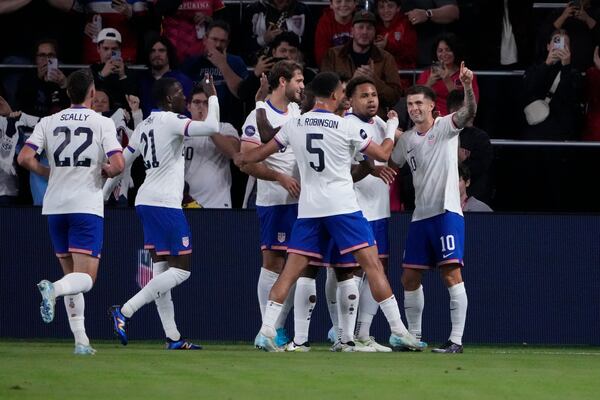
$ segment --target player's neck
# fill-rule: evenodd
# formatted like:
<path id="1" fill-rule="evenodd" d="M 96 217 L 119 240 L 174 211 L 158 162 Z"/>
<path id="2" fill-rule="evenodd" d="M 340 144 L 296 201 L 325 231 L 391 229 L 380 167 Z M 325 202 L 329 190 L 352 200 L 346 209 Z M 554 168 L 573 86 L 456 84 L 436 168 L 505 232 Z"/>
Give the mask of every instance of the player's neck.
<path id="1" fill-rule="evenodd" d="M 70 108 L 86 108 L 91 109 L 92 103 L 92 101 L 90 100 L 89 101 L 85 101 L 82 103 L 76 104 L 72 104 L 71 103 Z"/>
<path id="2" fill-rule="evenodd" d="M 323 110 L 328 111 L 334 113 L 337 109 L 337 105 L 333 102 L 328 100 L 320 99 L 315 99 L 315 104 L 311 111 L 318 110 Z"/>
<path id="3" fill-rule="evenodd" d="M 416 123 L 415 125 L 415 129 L 416 129 L 418 133 L 424 134 L 425 133 L 431 129 L 434 123 L 434 119 L 432 118 L 427 118 L 426 120 L 420 123 Z"/>
<path id="4" fill-rule="evenodd" d="M 280 93 L 276 91 L 276 92 L 272 93 L 268 100 L 269 103 L 275 108 L 279 111 L 283 112 L 283 113 L 287 112 L 288 106 L 290 102 L 285 95 L 285 93 Z"/>

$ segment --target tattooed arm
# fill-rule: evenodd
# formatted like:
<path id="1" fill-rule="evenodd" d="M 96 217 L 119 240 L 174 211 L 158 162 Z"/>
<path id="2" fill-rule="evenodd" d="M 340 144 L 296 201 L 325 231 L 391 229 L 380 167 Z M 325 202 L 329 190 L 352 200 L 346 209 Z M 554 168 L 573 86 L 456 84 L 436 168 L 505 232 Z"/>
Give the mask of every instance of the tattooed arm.
<path id="1" fill-rule="evenodd" d="M 460 79 L 463 85 L 465 94 L 464 99 L 464 105 L 455 113 L 454 113 L 452 118 L 456 127 L 461 128 L 465 127 L 469 121 L 470 121 L 475 117 L 477 109 L 477 104 L 475 95 L 472 84 L 473 78 L 473 72 L 464 66 L 464 62 L 462 62 L 460 68 Z"/>

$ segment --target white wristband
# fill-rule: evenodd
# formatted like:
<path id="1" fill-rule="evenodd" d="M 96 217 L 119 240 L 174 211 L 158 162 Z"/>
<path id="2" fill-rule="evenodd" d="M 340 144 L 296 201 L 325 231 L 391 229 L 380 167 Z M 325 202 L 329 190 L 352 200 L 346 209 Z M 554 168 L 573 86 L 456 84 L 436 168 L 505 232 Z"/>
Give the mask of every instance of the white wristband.
<path id="1" fill-rule="evenodd" d="M 267 107 L 265 102 L 263 101 L 257 101 L 256 104 L 255 108 L 258 109 L 266 109 Z"/>
<path id="2" fill-rule="evenodd" d="M 388 120 L 386 124 L 386 138 L 390 138 L 393 142 L 395 139 L 395 132 L 398 127 L 399 123 L 399 122 L 398 118 L 393 118 Z"/>

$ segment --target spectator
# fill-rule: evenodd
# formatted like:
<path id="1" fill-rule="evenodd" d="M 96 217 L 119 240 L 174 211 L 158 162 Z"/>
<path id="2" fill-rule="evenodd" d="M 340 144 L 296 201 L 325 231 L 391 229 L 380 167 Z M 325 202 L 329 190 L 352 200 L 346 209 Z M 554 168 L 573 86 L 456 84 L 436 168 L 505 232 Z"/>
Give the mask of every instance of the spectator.
<path id="1" fill-rule="evenodd" d="M 376 27 L 377 36 L 375 44 L 380 48 L 384 49 L 394 56 L 397 65 L 399 69 L 412 69 L 416 67 L 417 61 L 417 37 L 416 32 L 406 16 L 401 9 L 401 0 L 379 0 L 377 3 L 377 13 L 380 19 Z"/>
<path id="2" fill-rule="evenodd" d="M 571 66 L 570 38 L 565 30 L 556 30 L 551 36 L 546 46 L 547 54 L 545 61 L 531 67 L 526 71 L 523 82 L 525 106 L 537 100 L 543 100 L 548 96 L 555 81 L 557 81 L 556 88 L 551 96 L 548 107 L 549 111 L 546 118 L 534 125 L 527 125 L 524 132 L 523 139 L 544 140 L 560 140 L 577 139 L 579 135 L 581 111 L 580 105 L 582 97 L 581 93 L 582 85 L 581 74 Z"/>
<path id="3" fill-rule="evenodd" d="M 305 55 L 312 55 L 311 50 L 313 44 L 310 9 L 307 5 L 297 0 L 259 0 L 247 6 L 244 12 L 244 17 L 242 21 L 243 33 L 245 37 L 244 46 L 244 57 L 248 63 L 253 64 L 255 59 L 255 55 L 263 48 L 269 46 L 276 36 L 285 31 L 289 31 L 294 33 L 301 39 L 301 49 Z"/>
<path id="4" fill-rule="evenodd" d="M 468 190 L 469 196 L 474 196 L 483 201 L 487 202 L 491 199 L 489 176 L 493 158 L 493 148 L 489 136 L 485 131 L 473 126 L 473 120 L 470 120 L 460 133 L 459 140 L 458 161 L 466 166 L 470 172 L 470 182 L 468 186 Z M 464 103 L 464 92 L 461 90 L 454 90 L 448 96 L 447 101 L 448 113 L 456 112 Z"/>
<path id="5" fill-rule="evenodd" d="M 303 55 L 299 47 L 300 42 L 298 36 L 291 32 L 281 32 L 273 41 L 266 55 L 261 56 L 252 73 L 249 74 L 239 86 L 239 97 L 248 102 L 254 103 L 254 97 L 260 86 L 260 77 L 262 73 L 268 73 L 276 62 L 285 59 L 293 61 L 303 65 Z M 303 69 L 304 83 L 310 83 L 316 74 L 313 70 L 304 66 Z"/>
<path id="6" fill-rule="evenodd" d="M 461 46 L 456 35 L 449 33 L 441 36 L 436 39 L 432 48 L 434 63 L 418 77 L 417 84 L 425 85 L 431 87 L 436 94 L 437 98 L 435 103 L 437 111 L 443 116 L 447 115 L 446 99 L 449 93 L 453 90 L 458 89 L 462 90 L 462 85 L 459 78 L 460 64 L 464 59 Z M 477 102 L 479 99 L 479 91 L 476 77 L 474 75 L 473 80 L 473 88 Z"/>
<path id="7" fill-rule="evenodd" d="M 230 167 L 230 161 L 235 153 L 240 152 L 240 140 L 236 130 L 231 124 L 220 122 L 219 127 L 219 132 L 209 137 L 189 137 L 184 140 L 185 170 L 185 180 L 189 186 L 189 195 L 204 208 L 232 208 L 231 192 L 232 177 Z M 207 117 L 208 107 L 208 98 L 202 87 L 196 86 L 193 90 L 188 105 L 192 120 L 203 121 Z"/>
<path id="8" fill-rule="evenodd" d="M 143 72 L 139 75 L 141 107 L 143 112 L 144 117 L 147 117 L 152 109 L 156 107 L 155 101 L 152 95 L 152 89 L 155 82 L 159 79 L 165 77 L 171 77 L 177 79 L 181 84 L 187 99 L 190 95 L 193 84 L 190 78 L 181 72 L 175 69 L 176 61 L 175 50 L 169 39 L 163 36 L 153 38 L 149 41 L 146 52 L 146 61 L 149 69 Z"/>
<path id="9" fill-rule="evenodd" d="M 315 65 L 320 66 L 325 55 L 330 48 L 342 45 L 351 40 L 352 18 L 356 8 L 356 0 L 330 0 L 330 6 L 324 10 L 317 24 L 315 38 L 314 49 Z"/>
<path id="10" fill-rule="evenodd" d="M 391 107 L 398 101 L 402 88 L 397 66 L 393 57 L 390 53 L 375 46 L 375 27 L 376 19 L 374 14 L 365 10 L 356 12 L 353 18 L 352 33 L 352 40 L 344 45 L 329 49 L 324 59 L 321 67 L 321 71 L 332 71 L 354 77 L 364 75 L 374 80 L 379 97 L 381 115 L 385 115 L 387 107 Z"/>
<path id="11" fill-rule="evenodd" d="M 247 68 L 243 60 L 238 56 L 228 54 L 227 50 L 230 40 L 230 28 L 228 22 L 216 20 L 212 22 L 207 29 L 207 33 L 204 39 L 205 53 L 186 62 L 182 68 L 183 72 L 195 82 L 201 82 L 206 72 L 213 76 L 221 111 L 221 119 L 233 123 L 241 122 L 242 116 L 237 114 L 241 104 L 237 101 L 239 85 L 248 74 Z"/>
<path id="12" fill-rule="evenodd" d="M 0 96 L 0 206 L 17 204 L 19 188 L 15 159 L 19 151 L 25 140 L 26 132 L 30 135 L 39 118 L 28 115 L 19 111 L 13 112 L 11 108 L 4 98 Z"/>
<path id="13" fill-rule="evenodd" d="M 105 28 L 98 33 L 97 51 L 100 58 L 100 62 L 90 66 L 94 77 L 96 88 L 102 89 L 109 95 L 110 103 L 116 108 L 127 107 L 126 94 L 137 94 L 137 86 L 131 71 L 125 65 L 124 61 L 121 56 L 121 50 L 122 36 L 118 31 L 112 28 Z"/>
<path id="14" fill-rule="evenodd" d="M 173 58 L 170 61 L 183 63 L 185 59 L 203 53 L 204 47 L 204 37 L 206 33 L 206 29 L 212 20 L 214 15 L 217 11 L 222 10 L 225 6 L 222 0 L 178 0 L 179 6 L 174 14 L 164 15 L 162 22 L 162 30 L 163 34 L 171 43 L 175 44 L 176 55 L 177 59 Z"/>
<path id="15" fill-rule="evenodd" d="M 485 203 L 479 200 L 475 197 L 473 195 L 469 195 L 468 192 L 471 182 L 470 177 L 470 171 L 468 167 L 461 163 L 458 165 L 459 175 L 459 188 L 462 211 L 467 212 L 492 212 L 493 210 Z"/>
<path id="16" fill-rule="evenodd" d="M 594 65 L 587 70 L 586 78 L 587 82 L 586 86 L 587 90 L 587 112 L 585 120 L 584 136 L 584 140 L 595 141 L 600 141 L 600 53 L 599 46 L 596 45 L 593 59 Z"/>
<path id="17" fill-rule="evenodd" d="M 549 16 L 549 20 L 541 31 L 541 47 L 545 47 L 547 37 L 556 29 L 564 29 L 571 40 L 571 64 L 577 71 L 584 71 L 592 65 L 592 61 L 595 43 L 600 41 L 600 4 L 593 5 L 591 0 L 583 0 L 576 2 L 572 1 L 566 4 L 564 9 L 555 11 Z"/>
<path id="18" fill-rule="evenodd" d="M 105 62 L 97 51 L 97 46 L 101 40 L 99 35 L 104 28 L 112 28 L 122 33 L 123 41 L 120 46 L 122 60 L 127 63 L 136 63 L 138 42 L 138 28 L 145 25 L 144 19 L 147 15 L 147 0 L 73 0 L 73 10 L 86 14 L 87 22 L 84 28 L 85 38 L 84 36 L 83 63 L 90 64 L 100 62 Z"/>
<path id="19" fill-rule="evenodd" d="M 406 15 L 417 31 L 418 43 L 418 66 L 429 66 L 432 60 L 430 50 L 435 41 L 438 36 L 446 31 L 445 26 L 459 19 L 459 10 L 456 0 L 403 0 L 403 9 Z"/>
<path id="20" fill-rule="evenodd" d="M 16 99 L 16 108 L 28 114 L 43 117 L 50 115 L 61 110 L 69 105 L 69 101 L 66 91 L 66 78 L 63 72 L 58 68 L 57 53 L 57 46 L 55 41 L 51 39 L 41 39 L 36 46 L 35 60 L 36 70 L 29 72 L 22 76 L 17 86 Z M 48 68 L 49 63 L 52 66 Z"/>

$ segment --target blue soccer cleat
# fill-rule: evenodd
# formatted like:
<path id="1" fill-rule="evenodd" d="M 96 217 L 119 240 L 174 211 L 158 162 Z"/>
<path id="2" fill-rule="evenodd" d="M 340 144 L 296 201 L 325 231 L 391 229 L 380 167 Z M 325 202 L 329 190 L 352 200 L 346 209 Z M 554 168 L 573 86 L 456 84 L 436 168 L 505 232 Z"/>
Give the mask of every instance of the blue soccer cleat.
<path id="1" fill-rule="evenodd" d="M 47 280 L 41 280 L 37 285 L 39 291 L 42 297 L 42 301 L 40 307 L 40 312 L 42 319 L 45 323 L 49 323 L 53 321 L 55 313 L 55 305 L 56 299 L 54 291 L 54 287 L 53 283 Z"/>
<path id="2" fill-rule="evenodd" d="M 127 319 L 121 312 L 121 306 L 115 305 L 109 308 L 109 314 L 113 322 L 113 330 L 115 334 L 120 340 L 122 345 L 127 345 L 128 341 L 126 330 Z"/>
<path id="3" fill-rule="evenodd" d="M 284 350 L 276 344 L 274 338 L 271 338 L 259 333 L 257 339 L 257 347 L 267 352 L 281 352 Z"/>
<path id="4" fill-rule="evenodd" d="M 332 326 L 328 332 L 327 337 L 328 341 L 332 343 L 336 343 L 338 340 L 338 336 L 335 327 Z"/>
<path id="5" fill-rule="evenodd" d="M 190 342 L 182 338 L 179 339 L 181 340 L 176 341 L 170 340 L 172 339 L 167 338 L 166 347 L 167 350 L 201 350 L 204 348 L 200 345 L 197 345 Z"/>
<path id="6" fill-rule="evenodd" d="M 418 339 L 413 335 L 407 332 L 403 335 L 399 335 L 391 334 L 389 342 L 393 349 L 402 351 L 403 349 L 407 349 L 413 351 L 422 351 L 427 348 L 427 343 L 423 342 Z"/>
<path id="7" fill-rule="evenodd" d="M 275 339 L 274 337 L 275 344 L 279 347 L 283 347 L 287 345 L 290 341 L 290 340 L 287 335 L 286 329 L 282 327 L 277 329 L 276 332 L 277 333 Z"/>
<path id="8" fill-rule="evenodd" d="M 76 345 L 74 351 L 75 356 L 76 355 L 94 355 L 96 354 L 96 350 L 89 345 L 77 344 Z"/>

